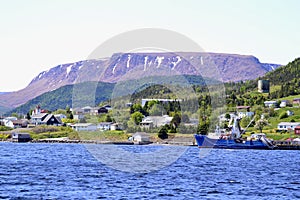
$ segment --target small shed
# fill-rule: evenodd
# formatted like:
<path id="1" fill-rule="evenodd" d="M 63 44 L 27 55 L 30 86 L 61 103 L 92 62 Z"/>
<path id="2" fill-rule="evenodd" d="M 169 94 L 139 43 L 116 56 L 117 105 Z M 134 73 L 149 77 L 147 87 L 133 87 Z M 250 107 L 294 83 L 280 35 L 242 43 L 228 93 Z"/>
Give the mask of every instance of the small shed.
<path id="1" fill-rule="evenodd" d="M 295 134 L 300 135 L 300 126 L 296 126 L 294 130 L 295 132 Z"/>
<path id="2" fill-rule="evenodd" d="M 294 98 L 293 100 L 293 104 L 299 104 L 300 106 L 300 98 Z"/>
<path id="3" fill-rule="evenodd" d="M 133 136 L 133 141 L 136 142 L 150 142 L 150 137 L 148 133 L 144 132 L 136 132 Z"/>
<path id="4" fill-rule="evenodd" d="M 31 138 L 29 133 L 13 133 L 12 136 L 12 141 L 15 142 L 28 142 L 32 139 Z"/>

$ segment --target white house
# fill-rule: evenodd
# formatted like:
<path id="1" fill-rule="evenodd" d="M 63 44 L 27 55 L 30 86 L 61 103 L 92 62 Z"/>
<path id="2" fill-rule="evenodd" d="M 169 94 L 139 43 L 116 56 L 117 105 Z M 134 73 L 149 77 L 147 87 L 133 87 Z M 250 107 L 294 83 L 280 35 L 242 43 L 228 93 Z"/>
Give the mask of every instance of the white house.
<path id="1" fill-rule="evenodd" d="M 113 122 L 102 122 L 97 125 L 97 129 L 104 130 L 111 130 L 111 125 L 112 127 Z"/>
<path id="2" fill-rule="evenodd" d="M 277 101 L 265 101 L 264 103 L 265 107 L 277 107 Z"/>
<path id="3" fill-rule="evenodd" d="M 229 113 L 230 117 L 228 120 L 225 116 L 226 116 L 226 112 L 225 114 L 221 114 L 218 118 L 220 119 L 218 120 L 222 122 L 226 121 L 230 121 L 230 119 L 235 117 L 235 114 L 231 113 L 230 114 Z"/>
<path id="4" fill-rule="evenodd" d="M 13 121 L 14 120 L 5 119 L 3 120 L 4 126 L 12 128 L 15 128 Z"/>
<path id="5" fill-rule="evenodd" d="M 84 107 L 82 108 L 83 112 L 83 113 L 87 114 L 91 113 L 93 108 L 89 106 Z"/>
<path id="6" fill-rule="evenodd" d="M 68 117 L 66 115 L 62 114 L 56 114 L 54 115 L 56 118 L 65 119 Z"/>
<path id="7" fill-rule="evenodd" d="M 167 124 L 170 124 L 173 118 L 174 117 L 170 117 L 167 115 L 163 115 L 165 116 L 150 116 L 143 118 L 141 123 L 139 124 L 143 127 L 148 128 L 155 126 L 153 127 L 158 127 L 163 126 Z"/>
<path id="8" fill-rule="evenodd" d="M 150 138 L 149 134 L 148 134 L 144 132 L 137 132 L 131 137 L 133 137 L 133 141 L 136 142 L 150 142 Z"/>
<path id="9" fill-rule="evenodd" d="M 294 115 L 294 112 L 289 110 L 286 111 L 288 116 L 290 116 Z"/>
<path id="10" fill-rule="evenodd" d="M 300 124 L 300 122 L 280 122 L 277 127 L 278 130 L 294 130 L 296 126 L 299 126 Z"/>
<path id="11" fill-rule="evenodd" d="M 17 117 L 7 117 L 3 120 L 11 120 L 9 121 L 17 120 Z"/>
<path id="12" fill-rule="evenodd" d="M 239 118 L 249 117 L 250 118 L 254 116 L 254 112 L 238 112 L 237 114 Z"/>
<path id="13" fill-rule="evenodd" d="M 97 129 L 104 130 L 121 130 L 121 128 L 119 124 L 118 123 L 108 122 L 102 122 L 97 125 Z"/>
<path id="14" fill-rule="evenodd" d="M 85 118 L 83 114 L 74 114 L 73 117 L 74 120 L 80 120 Z"/>
<path id="15" fill-rule="evenodd" d="M 97 126 L 96 124 L 88 123 L 75 123 L 77 124 L 73 124 L 71 125 L 72 129 L 73 129 L 77 131 L 95 131 L 97 130 Z"/>
<path id="16" fill-rule="evenodd" d="M 282 108 L 287 106 L 287 100 L 282 100 L 279 106 L 280 107 Z"/>

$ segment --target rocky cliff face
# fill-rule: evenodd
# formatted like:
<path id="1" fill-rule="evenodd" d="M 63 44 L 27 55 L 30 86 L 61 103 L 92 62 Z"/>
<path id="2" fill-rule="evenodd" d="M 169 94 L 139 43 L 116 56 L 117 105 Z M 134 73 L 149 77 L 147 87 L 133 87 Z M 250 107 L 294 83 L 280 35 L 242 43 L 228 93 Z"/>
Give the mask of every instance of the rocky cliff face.
<path id="1" fill-rule="evenodd" d="M 239 55 L 231 54 L 186 52 L 182 53 L 118 53 L 109 58 L 93 60 L 88 60 L 72 63 L 59 65 L 47 71 L 42 72 L 32 80 L 28 86 L 20 91 L 0 95 L 0 106 L 9 107 L 16 107 L 25 103 L 29 100 L 43 93 L 54 90 L 62 86 L 81 82 L 90 81 L 117 82 L 123 80 L 138 79 L 147 76 L 153 76 L 157 75 L 162 76 L 183 75 L 200 75 L 203 77 L 213 78 L 224 82 L 254 79 L 280 66 L 276 64 L 268 64 L 260 63 L 256 57 L 252 56 Z"/>

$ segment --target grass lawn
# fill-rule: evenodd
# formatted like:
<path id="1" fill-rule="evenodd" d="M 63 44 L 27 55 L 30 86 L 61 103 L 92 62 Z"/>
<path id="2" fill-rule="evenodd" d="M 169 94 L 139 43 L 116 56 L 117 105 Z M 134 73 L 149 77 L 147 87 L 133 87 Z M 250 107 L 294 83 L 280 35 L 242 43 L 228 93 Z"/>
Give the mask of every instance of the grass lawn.
<path id="1" fill-rule="evenodd" d="M 122 131 L 80 131 L 79 133 L 78 131 L 79 138 L 82 140 L 91 140 L 108 141 L 127 141 L 130 135 L 125 133 Z"/>
<path id="2" fill-rule="evenodd" d="M 278 99 L 279 100 L 287 100 L 291 101 L 295 98 L 300 98 L 300 95 L 293 95 L 295 96 L 290 96 Z"/>
<path id="3" fill-rule="evenodd" d="M 276 117 L 272 117 L 268 119 L 270 125 L 269 128 L 267 127 L 265 128 L 271 129 L 276 129 L 278 124 L 278 123 L 283 122 L 291 122 L 293 119 L 296 122 L 300 122 L 300 110 L 299 108 L 291 107 L 287 107 L 283 108 L 279 108 L 281 109 L 275 111 L 276 113 Z M 288 110 L 295 112 L 293 113 L 295 114 L 286 118 L 279 119 L 279 115 L 282 113 L 287 111 Z"/>

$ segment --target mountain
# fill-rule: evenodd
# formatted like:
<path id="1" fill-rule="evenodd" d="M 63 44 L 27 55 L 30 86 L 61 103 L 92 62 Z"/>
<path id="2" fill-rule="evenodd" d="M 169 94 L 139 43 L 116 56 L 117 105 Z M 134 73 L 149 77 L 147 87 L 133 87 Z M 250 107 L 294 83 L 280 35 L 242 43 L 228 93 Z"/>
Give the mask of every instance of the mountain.
<path id="1" fill-rule="evenodd" d="M 8 92 L 0 92 L 0 95 L 10 93 Z"/>
<path id="2" fill-rule="evenodd" d="M 4 107 L 13 108 L 19 106 L 36 97 L 46 92 L 55 90 L 63 86 L 90 81 L 114 83 L 127 80 L 140 79 L 145 77 L 154 76 L 195 75 L 214 79 L 225 82 L 254 79 L 280 66 L 276 64 L 268 64 L 262 63 L 254 56 L 232 54 L 185 52 L 178 52 L 176 53 L 117 53 L 108 58 L 81 61 L 73 63 L 59 65 L 46 71 L 42 72 L 32 80 L 28 86 L 21 90 L 0 95 L 0 106 Z"/>

